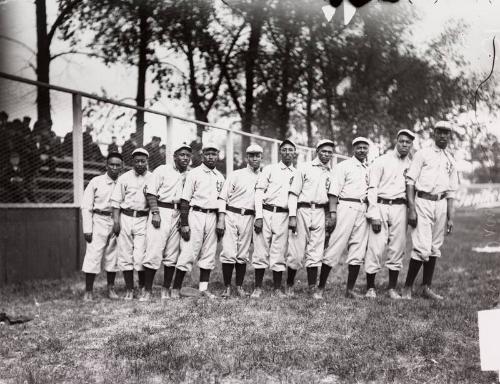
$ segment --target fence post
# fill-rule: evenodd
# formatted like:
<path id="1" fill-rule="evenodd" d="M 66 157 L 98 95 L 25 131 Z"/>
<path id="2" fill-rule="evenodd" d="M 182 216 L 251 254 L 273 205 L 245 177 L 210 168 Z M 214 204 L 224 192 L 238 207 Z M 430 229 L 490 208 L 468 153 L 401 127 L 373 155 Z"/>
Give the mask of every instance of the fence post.
<path id="1" fill-rule="evenodd" d="M 172 160 L 174 148 L 173 138 L 174 136 L 173 123 L 173 119 L 171 116 L 167 116 L 166 119 L 166 163 L 174 161 Z"/>
<path id="2" fill-rule="evenodd" d="M 232 172 L 234 168 L 234 164 L 233 160 L 234 156 L 234 148 L 233 144 L 234 140 L 234 133 L 231 129 L 230 131 L 227 131 L 226 144 L 226 177 Z"/>
<path id="3" fill-rule="evenodd" d="M 279 159 L 279 151 L 278 142 L 274 141 L 273 140 L 272 147 L 271 160 L 272 164 L 274 164 L 278 163 Z"/>
<path id="4" fill-rule="evenodd" d="M 73 131 L 72 134 L 73 156 L 73 191 L 74 197 L 73 201 L 76 206 L 81 206 L 84 190 L 84 165 L 83 142 L 82 119 L 82 97 L 78 94 L 72 94 Z"/>

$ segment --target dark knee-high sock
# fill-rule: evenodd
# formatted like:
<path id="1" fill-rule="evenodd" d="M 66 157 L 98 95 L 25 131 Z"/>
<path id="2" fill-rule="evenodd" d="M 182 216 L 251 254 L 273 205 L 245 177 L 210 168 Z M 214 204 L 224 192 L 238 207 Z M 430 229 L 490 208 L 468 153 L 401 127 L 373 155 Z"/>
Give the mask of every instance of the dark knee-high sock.
<path id="1" fill-rule="evenodd" d="M 348 265 L 348 273 L 347 286 L 347 290 L 352 290 L 354 287 L 359 273 L 360 267 L 360 265 Z"/>
<path id="2" fill-rule="evenodd" d="M 96 275 L 96 274 L 89 273 L 85 273 L 85 289 L 87 292 L 91 292 L 93 291 L 93 287 Z"/>
<path id="3" fill-rule="evenodd" d="M 154 278 L 156 271 L 157 270 L 148 268 L 145 267 L 144 272 L 144 286 L 147 291 L 151 292 L 154 280 Z"/>
<path id="4" fill-rule="evenodd" d="M 368 290 L 372 288 L 374 289 L 375 287 L 375 280 L 376 274 L 374 273 L 371 274 L 367 273 L 366 272 L 367 290 Z"/>
<path id="5" fill-rule="evenodd" d="M 395 289 L 396 287 L 399 274 L 399 271 L 397 270 L 389 270 L 389 282 L 388 289 Z"/>
<path id="6" fill-rule="evenodd" d="M 321 289 L 324 289 L 326 285 L 329 274 L 332 268 L 326 264 L 323 263 L 321 267 L 319 283 L 318 287 Z"/>
<path id="7" fill-rule="evenodd" d="M 297 270 L 292 268 L 288 267 L 287 274 L 287 286 L 293 286 Z"/>
<path id="8" fill-rule="evenodd" d="M 134 282 L 133 275 L 133 271 L 123 271 L 123 275 L 127 291 L 128 290 L 133 290 L 134 288 Z"/>
<path id="9" fill-rule="evenodd" d="M 199 281 L 202 282 L 209 282 L 209 281 L 211 270 L 207 269 L 204 269 L 200 268 L 200 274 Z"/>
<path id="10" fill-rule="evenodd" d="M 423 285 L 431 286 L 432 282 L 433 276 L 437 259 L 437 257 L 433 257 L 431 256 L 427 262 L 423 263 Z"/>
<path id="11" fill-rule="evenodd" d="M 173 289 L 181 289 L 184 277 L 185 277 L 186 272 L 178 269 L 175 269 L 175 274 L 173 286 Z"/>
<path id="12" fill-rule="evenodd" d="M 281 289 L 282 281 L 282 272 L 280 271 L 273 271 L 273 283 L 274 289 Z"/>
<path id="13" fill-rule="evenodd" d="M 110 287 L 114 286 L 116 276 L 116 272 L 107 272 L 107 283 L 108 287 Z"/>
<path id="14" fill-rule="evenodd" d="M 143 269 L 142 271 L 138 271 L 138 282 L 139 288 L 143 288 L 145 284 L 145 272 Z"/>
<path id="15" fill-rule="evenodd" d="M 243 284 L 244 279 L 246 272 L 246 263 L 237 263 L 235 264 L 236 276 L 236 285 L 237 287 L 241 287 Z"/>
<path id="16" fill-rule="evenodd" d="M 308 287 L 312 287 L 316 286 L 318 270 L 318 267 L 308 267 L 307 270 Z"/>
<path id="17" fill-rule="evenodd" d="M 410 259 L 410 261 L 406 279 L 405 283 L 405 287 L 411 287 L 413 284 L 415 279 L 418 274 L 419 271 L 422 264 L 422 262 L 418 260 L 412 259 Z"/>
<path id="18" fill-rule="evenodd" d="M 234 266 L 234 264 L 226 263 L 222 263 L 222 269 L 223 279 L 225 287 L 229 287 L 231 285 L 232 277 Z"/>
<path id="19" fill-rule="evenodd" d="M 175 267 L 171 266 L 164 266 L 164 281 L 163 286 L 168 289 L 169 288 L 170 288 L 175 271 Z"/>
<path id="20" fill-rule="evenodd" d="M 262 288 L 262 285 L 265 272 L 265 269 L 261 268 L 259 268 L 254 270 L 255 276 L 255 288 Z"/>

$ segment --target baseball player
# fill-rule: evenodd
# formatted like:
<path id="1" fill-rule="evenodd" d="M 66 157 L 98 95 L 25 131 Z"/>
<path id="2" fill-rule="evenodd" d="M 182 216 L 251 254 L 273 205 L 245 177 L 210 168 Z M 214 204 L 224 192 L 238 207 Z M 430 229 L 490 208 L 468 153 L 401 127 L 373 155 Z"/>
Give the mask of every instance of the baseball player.
<path id="1" fill-rule="evenodd" d="M 321 140 L 316 147 L 317 157 L 312 161 L 300 166 L 290 188 L 288 203 L 289 209 L 289 228 L 292 232 L 289 236 L 289 253 L 287 261 L 288 268 L 287 281 L 287 296 L 294 296 L 294 280 L 297 271 L 304 262 L 307 272 L 309 291 L 314 298 L 320 299 L 321 297 L 316 290 L 317 276 L 323 257 L 326 228 L 331 229 L 331 216 L 325 214 L 328 210 L 328 191 L 332 177 L 332 172 L 330 164 L 334 151 L 334 143 L 330 140 Z"/>
<path id="2" fill-rule="evenodd" d="M 410 164 L 409 154 L 415 135 L 407 129 L 402 129 L 397 134 L 397 143 L 394 149 L 376 159 L 368 168 L 368 206 L 367 217 L 371 224 L 371 231 L 369 231 L 365 267 L 367 283 L 367 289 L 366 298 L 376 298 L 375 283 L 375 276 L 381 269 L 381 263 L 384 252 L 387 246 L 387 260 L 385 264 L 389 271 L 389 280 L 388 291 L 390 299 L 400 299 L 401 297 L 396 291 L 398 276 L 403 264 L 403 258 L 406 246 L 407 212 L 406 187 L 405 176 Z"/>
<path id="3" fill-rule="evenodd" d="M 412 227 L 411 236 L 413 245 L 409 267 L 402 298 L 411 299 L 413 283 L 423 263 L 423 297 L 435 300 L 443 300 L 442 296 L 435 293 L 431 288 L 435 265 L 437 260 L 441 255 L 440 249 L 444 241 L 445 230 L 448 235 L 452 233 L 454 212 L 453 200 L 458 188 L 458 174 L 455 162 L 451 154 L 446 150 L 451 136 L 452 128 L 449 122 L 442 121 L 437 123 L 434 128 L 434 143 L 431 147 L 422 149 L 416 152 L 406 175 L 408 205 L 409 203 L 408 224 Z"/>
<path id="4" fill-rule="evenodd" d="M 273 272 L 274 295 L 281 298 L 287 296 L 281 291 L 282 274 L 286 267 L 286 255 L 288 244 L 288 196 L 291 184 L 296 176 L 296 169 L 292 163 L 296 149 L 295 144 L 287 139 L 280 144 L 280 152 L 281 160 L 278 164 L 274 164 L 264 167 L 257 180 L 255 199 L 256 218 L 254 224 L 254 249 L 252 261 L 255 271 L 255 288 L 251 296 L 253 298 L 259 298 L 262 294 L 262 285 L 265 269 L 270 268 Z"/>
<path id="5" fill-rule="evenodd" d="M 366 218 L 367 172 L 366 160 L 369 148 L 368 138 L 357 137 L 352 141 L 354 156 L 338 164 L 334 170 L 329 190 L 329 201 L 330 213 L 334 229 L 328 243 L 321 268 L 318 296 L 322 297 L 331 268 L 338 263 L 347 246 L 348 253 L 347 257 L 348 273 L 346 297 L 351 298 L 359 298 L 363 296 L 353 291 L 360 267 L 364 260 L 368 236 L 368 223 Z"/>
<path id="6" fill-rule="evenodd" d="M 184 277 L 186 272 L 190 272 L 195 261 L 200 269 L 200 275 L 199 290 L 203 296 L 210 298 L 216 298 L 208 289 L 208 284 L 211 270 L 215 268 L 215 259 L 217 243 L 217 237 L 216 233 L 218 197 L 224 183 L 224 177 L 215 167 L 219 157 L 219 148 L 214 144 L 207 144 L 202 147 L 202 164 L 188 172 L 181 198 L 181 233 L 180 254 L 177 262 L 172 293 L 172 298 L 178 298 Z"/>
<path id="7" fill-rule="evenodd" d="M 154 170 L 152 176 L 146 182 L 146 196 L 150 210 L 146 233 L 146 255 L 143 263 L 145 274 L 145 293 L 139 301 L 147 301 L 151 300 L 153 282 L 155 274 L 163 262 L 164 268 L 164 281 L 161 294 L 162 300 L 168 299 L 170 295 L 170 287 L 179 253 L 180 233 L 179 234 L 180 201 L 188 167 L 191 160 L 192 148 L 184 143 L 175 149 L 173 157 L 173 164 L 161 165 Z"/>
<path id="8" fill-rule="evenodd" d="M 86 287 L 84 297 L 85 301 L 93 301 L 93 286 L 96 275 L 101 272 L 101 264 L 104 257 L 104 269 L 107 273 L 107 279 L 108 297 L 111 299 L 119 299 L 114 289 L 115 276 L 117 271 L 116 237 L 113 236 L 113 226 L 112 211 L 110 199 L 118 177 L 123 168 L 123 159 L 121 154 L 116 152 L 112 152 L 107 155 L 106 172 L 104 175 L 96 176 L 90 181 L 85 190 L 81 208 L 84 237 L 87 243 L 86 251 L 82 268 L 86 278 Z"/>
<path id="9" fill-rule="evenodd" d="M 141 296 L 144 285 L 144 272 L 143 264 L 146 248 L 145 240 L 147 219 L 149 212 L 144 191 L 146 180 L 152 174 L 147 170 L 149 153 L 144 148 L 137 148 L 132 153 L 133 168 L 119 177 L 111 197 L 111 201 L 113 209 L 113 230 L 117 237 L 118 253 L 118 265 L 123 274 L 126 286 L 125 300 L 132 300 L 134 285 L 133 273 L 134 269 L 138 271 Z"/>
<path id="10" fill-rule="evenodd" d="M 219 195 L 219 215 L 217 227 L 218 236 L 222 238 L 222 251 L 220 255 L 224 284 L 226 288 L 222 296 L 231 297 L 231 283 L 234 268 L 236 271 L 236 294 L 240 297 L 247 297 L 246 293 L 242 287 L 246 270 L 246 266 L 249 261 L 249 249 L 252 238 L 255 213 L 255 187 L 260 170 L 260 165 L 262 158 L 263 150 L 260 145 L 252 144 L 246 150 L 247 167 L 235 171 L 229 175 Z"/>

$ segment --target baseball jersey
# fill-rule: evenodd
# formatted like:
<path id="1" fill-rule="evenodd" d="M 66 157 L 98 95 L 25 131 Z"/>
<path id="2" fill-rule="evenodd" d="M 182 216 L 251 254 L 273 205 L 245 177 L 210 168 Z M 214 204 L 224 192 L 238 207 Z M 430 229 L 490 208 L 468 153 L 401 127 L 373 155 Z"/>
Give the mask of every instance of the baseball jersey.
<path id="1" fill-rule="evenodd" d="M 183 187 L 186 177 L 187 171 L 181 173 L 177 168 L 175 164 L 166 164 L 158 166 L 152 173 L 152 177 L 149 177 L 145 184 L 145 192 L 157 196 L 159 201 L 167 203 L 179 203 L 181 198 Z"/>
<path id="2" fill-rule="evenodd" d="M 255 188 L 260 170 L 254 171 L 249 165 L 246 168 L 240 169 L 233 172 L 227 178 L 219 195 L 219 212 L 226 212 L 226 204 L 236 208 L 254 210 L 255 208 Z"/>
<path id="3" fill-rule="evenodd" d="M 366 197 L 368 184 L 367 181 L 367 167 L 366 162 L 362 163 L 354 156 L 338 164 L 333 171 L 332 181 L 327 194 L 342 198 L 365 199 Z"/>
<path id="4" fill-rule="evenodd" d="M 83 233 L 91 233 L 93 225 L 92 226 L 93 209 L 104 211 L 111 211 L 111 196 L 116 184 L 116 181 L 110 178 L 107 173 L 103 175 L 97 176 L 91 179 L 84 192 L 81 208 L 82 212 Z"/>
<path id="5" fill-rule="evenodd" d="M 112 207 L 117 208 L 139 210 L 147 210 L 147 201 L 145 195 L 145 184 L 148 178 L 152 176 L 151 172 L 147 171 L 142 175 L 139 175 L 132 169 L 121 175 L 118 179 L 111 197 L 111 203 Z"/>
<path id="6" fill-rule="evenodd" d="M 332 174 L 331 168 L 327 165 L 322 164 L 318 158 L 315 159 L 297 168 L 297 177 L 294 178 L 289 191 L 297 196 L 299 203 L 303 202 L 321 204 L 328 203 L 328 195 L 327 195 L 331 182 Z"/>
<path id="7" fill-rule="evenodd" d="M 182 199 L 190 202 L 190 206 L 197 206 L 206 209 L 217 209 L 218 205 L 217 201 L 225 180 L 223 175 L 216 169 L 210 169 L 204 164 L 201 165 L 191 170 L 187 174 L 186 179 L 182 193 L 181 198 Z"/>
<path id="8" fill-rule="evenodd" d="M 448 151 L 441 149 L 434 144 L 430 147 L 422 149 L 416 152 L 406 175 L 406 182 L 410 185 L 414 185 L 417 190 L 429 193 L 436 194 L 447 192 L 447 197 L 454 198 L 458 187 L 458 173 L 455 162 L 452 156 Z"/>
<path id="9" fill-rule="evenodd" d="M 278 164 L 274 164 L 264 167 L 257 180 L 256 189 L 260 189 L 264 191 L 262 203 L 272 205 L 284 208 L 288 208 L 288 194 L 292 183 L 297 172 L 295 167 L 291 164 L 288 168 L 281 160 Z"/>

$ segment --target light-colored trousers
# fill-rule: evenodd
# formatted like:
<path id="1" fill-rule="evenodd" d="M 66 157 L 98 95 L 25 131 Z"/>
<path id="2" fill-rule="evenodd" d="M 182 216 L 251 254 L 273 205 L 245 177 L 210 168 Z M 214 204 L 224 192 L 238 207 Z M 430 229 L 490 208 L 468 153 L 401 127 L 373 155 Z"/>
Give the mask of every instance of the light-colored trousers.
<path id="1" fill-rule="evenodd" d="M 274 213 L 263 209 L 263 225 L 262 232 L 258 234 L 254 233 L 253 242 L 254 240 L 254 250 L 252 258 L 252 265 L 257 269 L 270 268 L 272 271 L 281 272 L 286 270 L 286 256 L 287 252 L 289 231 L 288 226 L 288 212 Z"/>
<path id="2" fill-rule="evenodd" d="M 147 224 L 146 241 L 147 246 L 143 266 L 155 270 L 159 269 L 163 260 L 163 265 L 168 266 L 175 266 L 180 252 L 180 234 L 179 230 L 180 212 L 177 210 L 169 208 L 159 207 L 159 214 L 161 221 L 160 228 L 155 228 L 152 223 L 152 214 L 150 213 Z"/>
<path id="3" fill-rule="evenodd" d="M 393 270 L 400 271 L 403 265 L 403 261 L 406 245 L 407 217 L 407 206 L 403 204 L 396 204 L 392 205 L 384 204 L 378 204 L 381 222 L 381 230 L 378 234 L 374 233 L 370 225 L 369 228 L 368 243 L 365 262 L 365 272 L 371 274 L 377 273 L 381 270 L 384 251 L 387 251 L 386 255 L 387 257 L 385 265 L 388 269 Z"/>
<path id="4" fill-rule="evenodd" d="M 215 233 L 217 217 L 217 213 L 206 213 L 190 210 L 188 218 L 190 230 L 190 240 L 186 241 L 181 238 L 180 245 L 180 254 L 176 266 L 177 269 L 188 272 L 191 272 L 195 260 L 199 268 L 211 270 L 215 268 L 215 260 L 217 244 L 216 231 Z"/>
<path id="5" fill-rule="evenodd" d="M 224 236 L 222 240 L 222 251 L 220 255 L 220 259 L 221 263 L 228 263 L 233 264 L 238 263 L 240 264 L 249 262 L 249 250 L 252 239 L 254 219 L 254 216 L 250 215 L 242 215 L 228 210 L 225 216 L 225 229 Z"/>
<path id="6" fill-rule="evenodd" d="M 143 265 L 146 249 L 146 229 L 148 217 L 132 217 L 122 214 L 120 216 L 120 224 L 121 226 L 120 233 L 117 240 L 118 248 L 118 266 L 121 271 L 126 271 L 135 270 L 140 271 L 144 269 Z"/>
<path id="7" fill-rule="evenodd" d="M 287 266 L 293 269 L 297 269 L 301 268 L 304 262 L 305 267 L 317 267 L 321 266 L 324 251 L 325 233 L 325 212 L 323 208 L 299 208 L 297 211 L 297 230 L 295 234 L 290 231 L 289 238 L 289 246 L 287 262 Z"/>
<path id="8" fill-rule="evenodd" d="M 82 271 L 85 273 L 99 274 L 101 270 L 101 264 L 106 272 L 118 272 L 117 257 L 117 242 L 116 238 L 112 232 L 113 222 L 113 218 L 101 215 L 93 214 L 92 220 L 93 224 L 92 229 L 92 239 L 91 243 L 86 243 L 86 251 L 82 267 Z"/>
<path id="9" fill-rule="evenodd" d="M 444 237 L 446 228 L 447 216 L 447 200 L 443 199 L 438 201 L 432 201 L 415 197 L 415 202 L 417 217 L 417 227 L 411 230 L 411 235 L 413 247 L 410 258 L 421 261 L 428 261 L 430 256 L 436 257 L 440 257 L 441 253 L 440 249 L 444 241 Z"/>
<path id="10" fill-rule="evenodd" d="M 362 265 L 364 261 L 368 237 L 368 223 L 366 217 L 366 204 L 362 203 L 339 201 L 337 208 L 337 215 L 336 226 L 330 237 L 324 256 L 323 262 L 329 266 L 333 267 L 340 262 L 340 259 L 347 246 L 348 252 L 346 263 L 350 265 Z"/>

